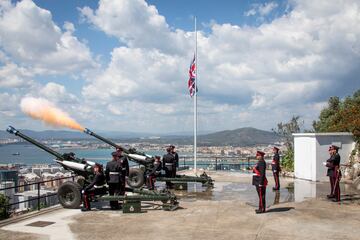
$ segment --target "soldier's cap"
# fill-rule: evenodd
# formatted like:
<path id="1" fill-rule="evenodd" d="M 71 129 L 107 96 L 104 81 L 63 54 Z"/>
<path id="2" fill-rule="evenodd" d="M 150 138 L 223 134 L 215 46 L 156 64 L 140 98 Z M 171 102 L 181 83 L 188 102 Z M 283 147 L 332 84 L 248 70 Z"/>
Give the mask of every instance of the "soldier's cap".
<path id="1" fill-rule="evenodd" d="M 256 154 L 256 156 L 262 156 L 262 158 L 265 154 L 265 153 L 261 151 L 257 151 Z"/>
<path id="2" fill-rule="evenodd" d="M 96 167 L 100 169 L 100 171 L 103 167 L 101 164 L 97 163 L 95 163 L 94 168 L 96 168 Z"/>
<path id="3" fill-rule="evenodd" d="M 119 152 L 117 151 L 115 151 L 110 154 L 114 157 L 116 157 L 120 156 Z"/>
<path id="4" fill-rule="evenodd" d="M 122 153 L 123 149 L 124 148 L 119 147 L 121 148 L 117 148 L 116 151 L 121 151 Z"/>
<path id="5" fill-rule="evenodd" d="M 335 145 L 331 145 L 329 148 L 329 150 L 338 150 L 339 148 L 339 147 Z"/>
<path id="6" fill-rule="evenodd" d="M 172 149 L 174 149 L 176 147 L 173 145 L 168 146 Z"/>
<path id="7" fill-rule="evenodd" d="M 279 148 L 278 148 L 274 146 L 273 149 L 277 151 L 279 151 Z"/>

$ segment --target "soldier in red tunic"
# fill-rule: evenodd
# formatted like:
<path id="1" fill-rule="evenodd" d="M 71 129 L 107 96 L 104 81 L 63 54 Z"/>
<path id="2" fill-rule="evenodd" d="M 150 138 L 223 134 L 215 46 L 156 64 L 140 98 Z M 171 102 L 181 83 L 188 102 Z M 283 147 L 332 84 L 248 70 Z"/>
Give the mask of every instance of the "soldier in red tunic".
<path id="1" fill-rule="evenodd" d="M 335 146 L 336 145 L 332 145 L 329 147 L 329 151 L 330 157 L 326 163 L 326 167 L 328 168 L 327 172 L 327 176 L 329 176 L 331 188 L 331 193 L 326 197 L 330 198 L 333 198 L 333 201 L 338 202 L 340 201 L 340 181 L 341 177 L 340 164 L 340 156 L 338 152 L 339 147 Z"/>
<path id="2" fill-rule="evenodd" d="M 256 156 L 256 157 L 258 161 L 256 165 L 254 166 L 253 171 L 253 176 L 252 183 L 256 188 L 258 194 L 259 200 L 259 208 L 255 211 L 257 214 L 266 212 L 266 187 L 268 182 L 266 178 L 266 163 L 264 159 L 265 152 L 257 151 Z"/>
<path id="3" fill-rule="evenodd" d="M 271 164 L 272 168 L 272 170 L 275 182 L 275 187 L 273 187 L 274 192 L 275 191 L 280 190 L 280 187 L 279 174 L 281 170 L 280 165 L 280 161 L 279 148 L 275 147 L 273 147 L 273 152 L 274 154 L 273 159 Z"/>

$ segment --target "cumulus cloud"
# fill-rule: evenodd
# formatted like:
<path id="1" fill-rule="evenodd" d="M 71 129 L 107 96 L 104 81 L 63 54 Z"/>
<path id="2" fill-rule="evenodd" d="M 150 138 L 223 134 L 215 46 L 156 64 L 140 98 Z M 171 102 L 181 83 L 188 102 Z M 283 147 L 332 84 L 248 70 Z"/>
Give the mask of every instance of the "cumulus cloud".
<path id="1" fill-rule="evenodd" d="M 200 130 L 218 130 L 249 126 L 270 129 L 293 115 L 301 115 L 310 125 L 331 95 L 343 97 L 360 88 L 360 82 L 357 78 L 360 74 L 360 3 L 355 0 L 314 1 L 306 0 L 290 0 L 291 8 L 269 22 L 257 22 L 256 26 L 242 26 L 229 23 L 223 24 L 211 23 L 208 33 L 198 32 L 198 105 Z M 47 99 L 58 102 L 80 121 L 91 127 L 105 128 L 130 129 L 150 132 L 189 131 L 193 123 L 192 101 L 187 90 L 187 72 L 194 48 L 194 33 L 172 28 L 154 6 L 150 5 L 143 0 L 128 0 L 118 1 L 100 0 L 97 8 L 84 7 L 79 10 L 83 20 L 100 31 L 119 39 L 119 45 L 112 49 L 109 63 L 86 77 L 80 99 L 66 91 L 68 86 L 52 82 L 34 85 L 28 95 L 35 96 L 43 95 Z M 0 56 L 0 87 L 6 88 L 22 86 L 38 76 L 43 76 L 45 69 L 50 73 L 75 74 L 94 64 L 89 48 L 74 36 L 76 30 L 73 23 L 65 22 L 61 29 L 52 21 L 50 12 L 38 7 L 31 1 L 26 0 L 15 5 L 7 1 L 1 2 L 0 7 Z M 266 18 L 279 10 L 275 1 L 252 6 L 246 15 Z M 48 38 L 40 37 L 46 33 Z"/>
<path id="2" fill-rule="evenodd" d="M 13 4 L 9 1 L 5 0 L 0 6 L 0 45 L 6 53 L 10 55 L 14 61 L 18 62 L 25 66 L 35 67 L 34 71 L 49 74 L 61 74 L 72 73 L 80 71 L 96 65 L 87 46 L 81 42 L 73 35 L 74 27 L 71 23 L 65 23 L 65 33 L 52 21 L 52 14 L 47 10 L 38 7 L 30 0 L 25 0 Z"/>
<path id="3" fill-rule="evenodd" d="M 16 114 L 17 108 L 13 106 L 16 106 L 18 99 L 16 95 L 8 93 L 9 92 L 2 92 L 4 93 L 0 93 L 0 113 L 1 119 L 7 119 L 15 116 Z M 0 122 L 3 123 L 1 120 Z"/>
<path id="4" fill-rule="evenodd" d="M 259 4 L 258 3 L 252 4 L 252 8 L 244 13 L 245 16 L 250 17 L 248 16 L 253 16 L 258 14 L 262 17 L 266 16 L 267 15 L 272 12 L 272 11 L 278 7 L 278 4 L 275 2 L 265 2 L 267 3 Z"/>
<path id="5" fill-rule="evenodd" d="M 26 88 L 33 84 L 33 80 L 31 79 L 32 75 L 33 74 L 29 72 L 29 70 L 23 67 L 20 67 L 13 63 L 7 63 L 2 66 L 0 66 L 0 89 L 3 88 Z"/>
<path id="6" fill-rule="evenodd" d="M 179 69 L 179 66 L 183 66 L 188 65 L 181 58 L 171 55 L 164 54 L 158 50 L 146 50 L 138 48 L 133 48 L 122 47 L 113 49 L 111 61 L 109 65 L 104 72 L 99 75 L 88 85 L 83 88 L 83 95 L 89 98 L 98 98 L 103 100 L 118 99 L 126 100 L 133 99 L 142 100 L 146 102 L 162 102 L 170 100 L 177 96 L 175 89 L 185 88 L 185 84 L 186 72 L 184 76 L 185 69 Z"/>
<path id="7" fill-rule="evenodd" d="M 360 4 L 356 1 L 319 1 L 315 7 L 311 0 L 292 1 L 292 10 L 268 23 L 264 22 L 258 26 L 241 26 L 230 24 L 212 24 L 210 33 L 198 32 L 199 88 L 199 110 L 203 116 L 199 118 L 204 128 L 218 128 L 221 121 L 223 128 L 239 127 L 239 122 L 249 121 L 259 127 L 269 129 L 278 122 L 297 114 L 315 118 L 319 111 L 318 106 L 333 94 L 341 96 L 349 94 L 360 85 L 356 78 L 359 72 L 360 57 L 358 53 L 360 33 Z M 180 30 L 172 30 L 154 7 L 141 0 L 133 1 L 105 1 L 100 1 L 98 9 L 82 8 L 81 13 L 84 19 L 109 35 L 116 36 L 125 46 L 114 48 L 111 61 L 102 73 L 90 79 L 88 84 L 83 89 L 83 96 L 88 99 L 100 98 L 104 105 L 109 101 L 114 99 L 122 105 L 131 105 L 133 108 L 119 110 L 107 107 L 114 114 L 119 113 L 134 114 L 142 108 L 150 109 L 154 112 L 170 113 L 182 118 L 181 124 L 192 124 L 192 114 L 191 101 L 188 97 L 186 87 L 187 69 L 191 54 L 194 33 Z M 247 15 L 267 16 L 279 6 L 275 1 L 256 5 Z M 266 115 L 275 112 L 279 113 L 271 119 L 258 117 L 259 111 Z M 179 45 L 179 39 L 188 43 Z M 174 104 L 175 108 L 168 108 L 169 104 Z M 133 24 L 127 24 L 130 19 Z"/>
<path id="8" fill-rule="evenodd" d="M 79 9 L 81 14 L 82 18 L 95 26 L 109 35 L 117 37 L 121 42 L 131 47 L 138 48 L 155 48 L 172 53 L 180 53 L 189 46 L 189 35 L 182 30 L 171 31 L 169 26 L 163 16 L 159 14 L 155 6 L 150 5 L 143 0 L 124 0 L 120 1 L 104 0 L 99 0 L 99 6 L 96 10 L 86 7 Z"/>
<path id="9" fill-rule="evenodd" d="M 53 82 L 50 82 L 40 89 L 39 95 L 42 96 L 46 97 L 48 99 L 53 102 L 73 103 L 77 103 L 77 99 L 75 95 L 68 93 L 68 92 L 64 86 Z"/>

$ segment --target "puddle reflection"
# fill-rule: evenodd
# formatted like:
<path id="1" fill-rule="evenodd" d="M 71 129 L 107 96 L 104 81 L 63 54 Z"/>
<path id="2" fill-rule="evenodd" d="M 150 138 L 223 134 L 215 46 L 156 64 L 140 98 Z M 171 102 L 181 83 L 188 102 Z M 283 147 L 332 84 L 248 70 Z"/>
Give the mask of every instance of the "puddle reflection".
<path id="1" fill-rule="evenodd" d="M 180 201 L 189 202 L 199 200 L 213 200 L 217 201 L 228 200 L 232 201 L 236 200 L 247 203 L 256 207 L 258 203 L 258 197 L 254 186 L 249 183 L 221 182 L 215 182 L 215 188 L 208 188 L 204 187 L 199 183 L 188 183 L 188 189 L 185 191 L 173 191 L 178 197 Z M 323 182 L 314 182 L 296 179 L 287 184 L 283 184 L 283 187 L 278 191 L 273 191 L 271 184 L 267 188 L 266 196 L 267 202 L 267 206 L 270 206 L 288 202 L 301 202 L 310 198 L 326 198 L 326 195 L 329 194 L 329 183 Z M 360 192 L 353 188 L 351 185 L 342 183 L 340 186 L 341 188 L 342 199 L 346 202 L 360 201 Z M 166 186 L 164 184 L 158 184 L 159 190 Z"/>

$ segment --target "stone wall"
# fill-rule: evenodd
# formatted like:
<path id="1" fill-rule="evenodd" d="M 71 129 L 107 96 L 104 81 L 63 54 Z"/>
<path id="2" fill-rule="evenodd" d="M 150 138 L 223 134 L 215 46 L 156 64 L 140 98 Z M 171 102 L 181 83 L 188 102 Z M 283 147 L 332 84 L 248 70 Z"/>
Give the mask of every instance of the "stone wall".
<path id="1" fill-rule="evenodd" d="M 353 183 L 356 188 L 360 190 L 360 149 L 359 151 L 360 145 L 358 144 L 360 143 L 356 144 L 355 148 L 349 156 L 349 159 L 347 163 L 343 167 L 344 181 Z"/>

